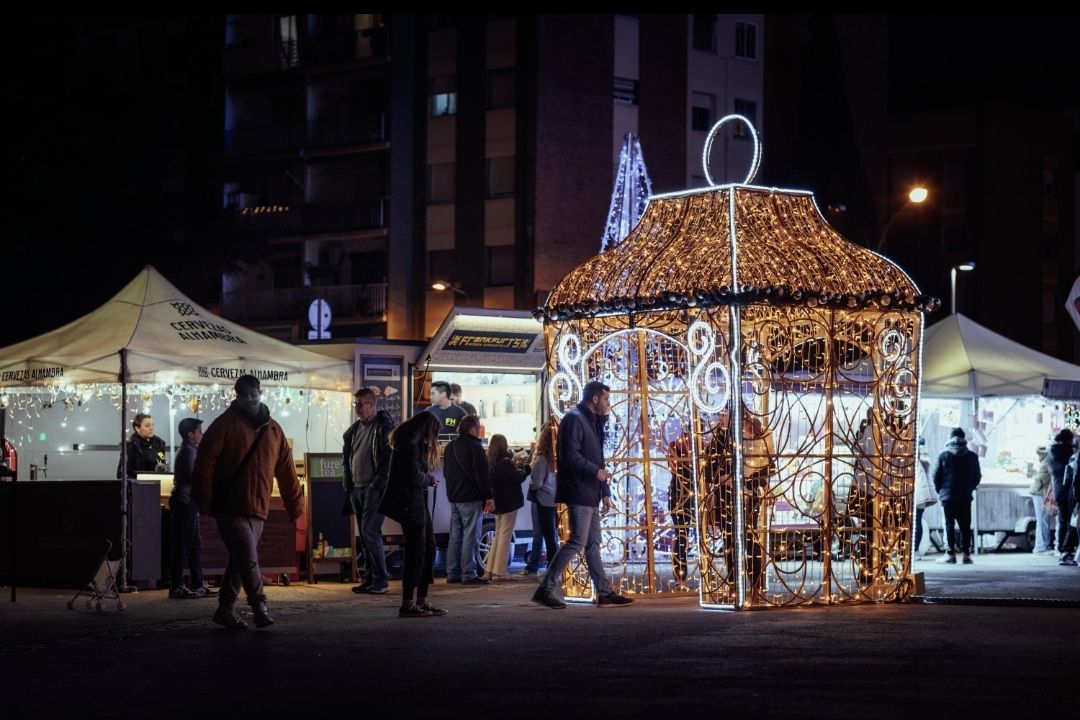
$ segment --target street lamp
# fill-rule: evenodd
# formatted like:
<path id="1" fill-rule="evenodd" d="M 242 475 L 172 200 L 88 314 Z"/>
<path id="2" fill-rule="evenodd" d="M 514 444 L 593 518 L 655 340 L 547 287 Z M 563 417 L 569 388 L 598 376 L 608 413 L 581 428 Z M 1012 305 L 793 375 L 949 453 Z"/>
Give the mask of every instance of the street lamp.
<path id="1" fill-rule="evenodd" d="M 956 287 L 958 271 L 970 271 L 975 269 L 975 263 L 972 261 L 967 261 L 951 267 L 950 272 L 951 306 L 951 314 L 956 314 Z"/>
<path id="2" fill-rule="evenodd" d="M 883 229 L 881 233 L 877 244 L 876 251 L 880 252 L 886 242 L 889 231 L 896 220 L 909 206 L 923 203 L 928 197 L 928 190 L 920 186 L 915 186 L 908 194 L 908 200 L 895 213 Z"/>
<path id="3" fill-rule="evenodd" d="M 469 294 L 465 291 L 447 282 L 439 280 L 435 280 L 431 285 L 432 289 L 442 292 L 449 291 L 463 296 L 468 303 L 471 299 Z"/>

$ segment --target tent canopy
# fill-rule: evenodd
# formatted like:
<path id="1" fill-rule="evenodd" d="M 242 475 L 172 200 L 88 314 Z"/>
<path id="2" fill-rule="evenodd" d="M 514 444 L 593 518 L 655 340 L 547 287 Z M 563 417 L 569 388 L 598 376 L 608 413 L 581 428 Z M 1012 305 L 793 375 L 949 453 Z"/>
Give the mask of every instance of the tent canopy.
<path id="1" fill-rule="evenodd" d="M 152 267 L 148 266 L 104 305 L 77 320 L 35 338 L 0 349 L 0 387 L 110 382 L 131 382 L 229 385 L 243 373 L 255 375 L 265 385 L 301 387 L 329 390 L 350 390 L 353 379 L 350 363 L 311 352 L 252 331 L 213 314 L 189 299 Z M 127 377 L 121 377 L 120 351 L 126 351 Z"/>
<path id="2" fill-rule="evenodd" d="M 962 398 L 996 396 L 1016 396 L 1041 394 L 1045 378 L 1080 380 L 1080 367 L 1036 351 L 992 331 L 957 312 L 927 328 L 924 335 L 922 393 L 923 397 L 943 397 Z"/>

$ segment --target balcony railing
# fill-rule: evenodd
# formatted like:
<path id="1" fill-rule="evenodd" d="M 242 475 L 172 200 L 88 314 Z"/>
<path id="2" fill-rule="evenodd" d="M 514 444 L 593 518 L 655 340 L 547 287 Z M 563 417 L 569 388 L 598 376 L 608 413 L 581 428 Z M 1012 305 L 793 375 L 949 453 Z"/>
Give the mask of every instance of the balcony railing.
<path id="1" fill-rule="evenodd" d="M 381 112 L 353 118 L 337 118 L 313 121 L 308 123 L 307 128 L 306 146 L 312 148 L 339 147 L 362 145 L 380 143 L 386 141 L 386 128 L 385 115 Z"/>
<path id="2" fill-rule="evenodd" d="M 323 32 L 315 36 L 303 38 L 299 41 L 279 41 L 270 43 L 244 44 L 231 45 L 224 48 L 223 60 L 226 74 L 232 76 L 286 70 L 296 67 L 312 67 L 358 60 L 371 63 L 384 61 L 388 54 L 388 36 L 386 27 L 376 27 L 358 31 L 352 30 Z"/>
<path id="3" fill-rule="evenodd" d="M 298 320 L 307 323 L 309 305 L 316 299 L 327 301 L 334 319 L 355 318 L 369 318 L 375 321 L 380 320 L 385 313 L 387 284 L 334 286 L 318 286 L 278 289 L 245 290 L 223 293 L 222 312 L 226 318 L 240 323 L 288 320 Z"/>
<path id="4" fill-rule="evenodd" d="M 304 205 L 271 211 L 261 211 L 257 207 L 227 211 L 225 224 L 227 229 L 243 228 L 263 234 L 280 236 L 326 234 L 385 228 L 388 215 L 388 200 L 385 196 L 355 203 L 335 205 Z"/>
<path id="5" fill-rule="evenodd" d="M 224 153 L 229 156 L 241 156 L 285 153 L 298 151 L 301 147 L 316 148 L 358 146 L 382 143 L 387 140 L 385 113 L 371 113 L 361 116 L 315 120 L 307 123 L 229 130 L 225 131 Z"/>

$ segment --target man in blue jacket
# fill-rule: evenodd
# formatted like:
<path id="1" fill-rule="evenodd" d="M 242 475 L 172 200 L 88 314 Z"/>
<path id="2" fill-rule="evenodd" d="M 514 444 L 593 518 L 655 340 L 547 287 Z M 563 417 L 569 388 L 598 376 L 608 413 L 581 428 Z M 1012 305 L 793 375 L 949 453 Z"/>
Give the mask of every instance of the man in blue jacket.
<path id="1" fill-rule="evenodd" d="M 605 514 L 612 508 L 608 483 L 612 474 L 606 469 L 603 451 L 604 428 L 610 407 L 610 388 L 597 380 L 585 384 L 582 402 L 567 413 L 561 422 L 557 440 L 556 502 L 567 504 L 571 536 L 551 560 L 545 577 L 532 598 L 534 602 L 553 609 L 565 608 L 566 604 L 555 593 L 567 565 L 584 550 L 587 565 L 599 607 L 612 607 L 628 605 L 633 601 L 615 592 L 606 576 L 600 552 L 601 532 L 599 506 L 602 500 Z"/>
<path id="2" fill-rule="evenodd" d="M 974 548 L 971 521 L 971 504 L 974 493 L 981 480 L 981 470 L 978 455 L 968 450 L 964 430 L 958 427 L 952 430 L 945 451 L 940 454 L 933 475 L 933 482 L 939 496 L 945 518 L 946 554 L 939 562 L 955 564 L 957 546 L 961 549 L 964 564 L 972 564 L 971 554 Z M 959 524 L 960 544 L 955 543 L 954 524 Z"/>

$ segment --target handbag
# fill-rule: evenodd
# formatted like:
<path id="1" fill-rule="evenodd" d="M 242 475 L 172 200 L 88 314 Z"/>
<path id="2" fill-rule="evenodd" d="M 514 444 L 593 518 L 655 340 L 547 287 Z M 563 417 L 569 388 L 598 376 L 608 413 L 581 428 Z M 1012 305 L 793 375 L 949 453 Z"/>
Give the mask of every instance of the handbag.
<path id="1" fill-rule="evenodd" d="M 1059 509 L 1056 498 L 1053 491 L 1053 484 L 1051 483 L 1044 492 L 1043 497 L 1043 512 L 1048 517 L 1056 517 L 1059 513 Z"/>
<path id="2" fill-rule="evenodd" d="M 535 488 L 530 487 L 527 493 L 527 500 L 534 503 L 537 502 L 537 496 Z"/>

